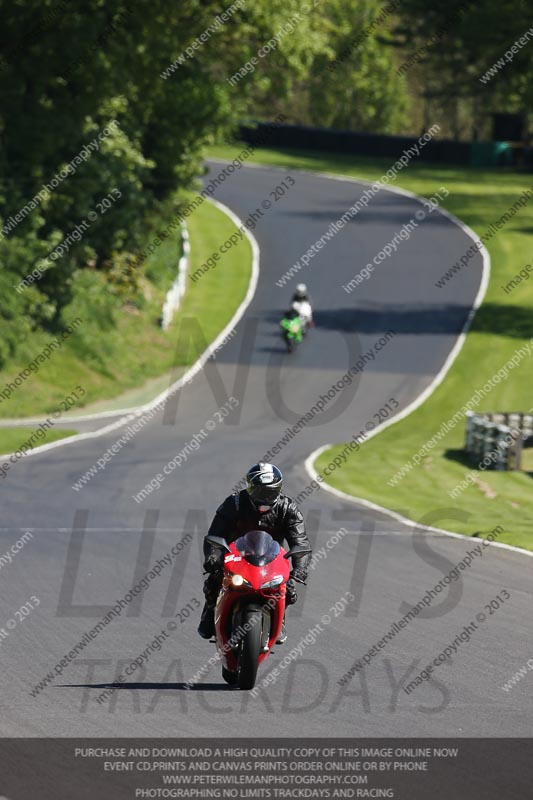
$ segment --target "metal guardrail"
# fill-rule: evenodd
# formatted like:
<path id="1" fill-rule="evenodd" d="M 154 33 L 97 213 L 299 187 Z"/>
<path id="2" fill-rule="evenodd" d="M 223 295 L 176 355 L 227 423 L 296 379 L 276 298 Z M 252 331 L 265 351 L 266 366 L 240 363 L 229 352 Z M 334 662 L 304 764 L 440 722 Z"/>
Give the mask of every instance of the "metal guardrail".
<path id="1" fill-rule="evenodd" d="M 525 441 L 533 436 L 533 415 L 519 412 L 478 414 L 468 411 L 465 442 L 464 448 L 470 459 L 477 466 L 484 464 L 487 469 L 504 470 L 520 470 L 522 462 L 522 452 Z"/>

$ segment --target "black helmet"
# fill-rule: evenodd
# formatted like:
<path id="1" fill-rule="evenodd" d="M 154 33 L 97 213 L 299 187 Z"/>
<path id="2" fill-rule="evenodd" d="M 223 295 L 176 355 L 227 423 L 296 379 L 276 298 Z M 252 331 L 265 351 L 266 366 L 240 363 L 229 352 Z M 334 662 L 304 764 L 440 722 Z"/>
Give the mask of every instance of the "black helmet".
<path id="1" fill-rule="evenodd" d="M 283 480 L 282 473 L 275 465 L 268 463 L 261 462 L 251 467 L 246 476 L 246 485 L 248 494 L 251 500 L 260 512 L 265 513 L 275 506 L 281 493 Z"/>

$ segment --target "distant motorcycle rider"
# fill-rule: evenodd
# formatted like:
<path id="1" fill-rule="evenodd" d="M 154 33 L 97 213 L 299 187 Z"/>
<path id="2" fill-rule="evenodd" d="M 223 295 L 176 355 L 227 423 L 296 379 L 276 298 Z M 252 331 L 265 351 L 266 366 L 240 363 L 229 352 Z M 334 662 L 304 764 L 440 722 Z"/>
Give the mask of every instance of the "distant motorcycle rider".
<path id="1" fill-rule="evenodd" d="M 306 285 L 302 283 L 297 285 L 291 300 L 291 308 L 297 311 L 301 319 L 303 328 L 305 333 L 309 327 L 313 326 L 312 308 L 311 301 Z"/>
<path id="2" fill-rule="evenodd" d="M 229 544 L 251 530 L 264 530 L 281 544 L 285 539 L 290 549 L 298 545 L 310 548 L 303 517 L 294 501 L 282 493 L 283 476 L 280 470 L 273 464 L 261 462 L 251 467 L 246 476 L 246 489 L 227 497 L 217 510 L 207 535 L 223 537 Z M 214 610 L 222 582 L 224 553 L 204 539 L 204 570 L 209 573 L 204 585 L 205 603 L 198 631 L 201 637 L 209 640 L 214 634 Z M 290 605 L 296 602 L 295 582 L 306 583 L 310 559 L 309 555 L 291 557 L 293 566 L 287 588 L 286 603 Z M 278 643 L 284 642 L 287 638 L 284 622 Z"/>
<path id="3" fill-rule="evenodd" d="M 301 283 L 296 286 L 291 302 L 298 302 L 305 301 L 311 304 L 311 300 L 306 284 Z"/>

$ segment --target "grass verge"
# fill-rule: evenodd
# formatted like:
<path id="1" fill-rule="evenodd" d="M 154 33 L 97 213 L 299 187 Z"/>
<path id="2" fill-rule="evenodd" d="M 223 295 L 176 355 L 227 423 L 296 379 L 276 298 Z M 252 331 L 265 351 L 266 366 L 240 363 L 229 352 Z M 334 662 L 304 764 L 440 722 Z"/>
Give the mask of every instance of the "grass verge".
<path id="1" fill-rule="evenodd" d="M 16 453 L 22 446 L 28 442 L 34 432 L 33 428 L 17 427 L 15 428 L 6 428 L 0 430 L 0 454 Z M 46 444 L 72 435 L 77 432 L 73 430 L 61 429 L 42 431 L 42 437 L 38 439 L 35 446 Z M 10 467 L 8 460 L 8 469 Z"/>
<path id="2" fill-rule="evenodd" d="M 449 494 L 466 477 L 471 468 L 460 459 L 464 436 L 464 424 L 460 424 L 443 437 L 425 458 L 394 486 L 387 484 L 393 476 L 486 381 L 508 361 L 519 348 L 530 345 L 533 334 L 533 277 L 521 280 L 512 291 L 505 292 L 503 287 L 532 260 L 533 230 L 529 207 L 525 207 L 487 243 L 492 262 L 491 280 L 483 305 L 477 314 L 464 346 L 443 383 L 416 412 L 366 442 L 328 481 L 340 490 L 399 512 L 415 520 L 468 535 L 476 531 L 487 531 L 500 524 L 505 528 L 500 540 L 533 551 L 532 472 L 479 472 L 478 481 L 453 500 Z M 442 185 L 451 192 L 442 205 L 480 234 L 512 206 L 522 192 L 533 186 L 533 175 L 515 173 L 508 169 L 494 170 L 412 162 L 392 184 L 429 198 Z M 376 182 L 390 167 L 393 161 L 287 150 L 256 150 L 252 161 L 268 165 L 333 173 Z M 479 411 L 514 410 L 526 411 L 533 406 L 532 377 L 533 358 L 529 355 L 480 403 Z M 345 445 L 339 445 L 326 450 L 314 463 L 319 474 Z M 211 149 L 210 156 L 233 158 L 239 149 L 221 146 Z"/>
<path id="3" fill-rule="evenodd" d="M 168 238 L 146 263 L 142 305 L 116 302 L 112 326 L 96 330 L 92 320 L 75 301 L 68 307 L 65 319 L 81 317 L 82 322 L 65 342 L 60 350 L 55 350 L 45 363 L 22 382 L 9 399 L 0 401 L 0 418 L 18 418 L 49 413 L 60 407 L 61 401 L 79 385 L 85 390 L 83 401 L 77 403 L 77 410 L 96 400 L 115 397 L 128 389 L 175 368 L 189 366 L 230 320 L 245 295 L 251 273 L 251 248 L 247 239 L 243 240 L 228 253 L 222 254 L 216 265 L 195 282 L 188 280 L 186 294 L 168 332 L 163 332 L 158 324 L 165 293 L 175 276 L 179 257 L 179 233 Z M 191 241 L 190 275 L 236 230 L 232 221 L 211 203 L 204 203 L 187 219 Z M 0 372 L 0 391 L 20 373 L 54 337 L 39 331 L 25 342 L 21 356 Z M 184 327 L 196 334 L 189 337 L 184 336 Z M 162 265 L 166 268 L 166 280 L 161 279 Z M 95 305 L 101 300 L 95 289 Z"/>
<path id="4" fill-rule="evenodd" d="M 82 404 L 77 398 L 74 409 L 78 414 L 86 406 L 105 399 L 119 398 L 126 390 L 148 384 L 168 372 L 167 387 L 188 366 L 194 362 L 205 348 L 229 322 L 245 296 L 250 281 L 252 258 L 251 246 L 245 236 L 229 253 L 221 254 L 215 266 L 195 281 L 188 279 L 186 293 L 168 331 L 161 331 L 159 318 L 166 291 L 175 278 L 179 256 L 180 230 L 169 236 L 146 262 L 141 286 L 142 300 L 134 304 L 108 298 L 109 292 L 98 274 L 80 276 L 88 284 L 81 286 L 65 314 L 66 321 L 81 317 L 82 322 L 64 342 L 61 348 L 54 350 L 48 359 L 26 377 L 7 399 L 0 401 L 0 419 L 16 419 L 44 415 L 62 408 L 65 398 L 82 394 L 77 387 L 84 391 Z M 187 220 L 191 244 L 189 275 L 194 273 L 236 229 L 229 217 L 212 204 L 205 202 Z M 31 335 L 22 347 L 16 361 L 10 362 L 0 373 L 0 392 L 28 366 L 54 337 L 41 331 Z M 0 453 L 9 452 L 10 443 L 29 438 L 31 431 L 3 427 L 0 431 Z M 109 302 L 113 305 L 105 314 L 101 312 L 102 305 Z M 61 438 L 66 432 L 55 430 L 54 438 Z"/>

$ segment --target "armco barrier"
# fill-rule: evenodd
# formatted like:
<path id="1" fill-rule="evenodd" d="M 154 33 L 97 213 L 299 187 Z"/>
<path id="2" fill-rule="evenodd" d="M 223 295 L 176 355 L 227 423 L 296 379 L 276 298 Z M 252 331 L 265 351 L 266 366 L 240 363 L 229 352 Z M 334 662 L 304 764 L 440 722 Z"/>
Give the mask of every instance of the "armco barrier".
<path id="1" fill-rule="evenodd" d="M 516 412 L 506 413 L 500 412 L 481 414 L 469 412 L 467 416 L 466 434 L 464 449 L 472 463 L 479 466 L 482 462 L 487 469 L 506 470 L 521 470 L 522 452 L 524 442 L 533 438 L 533 415 L 525 413 Z"/>

